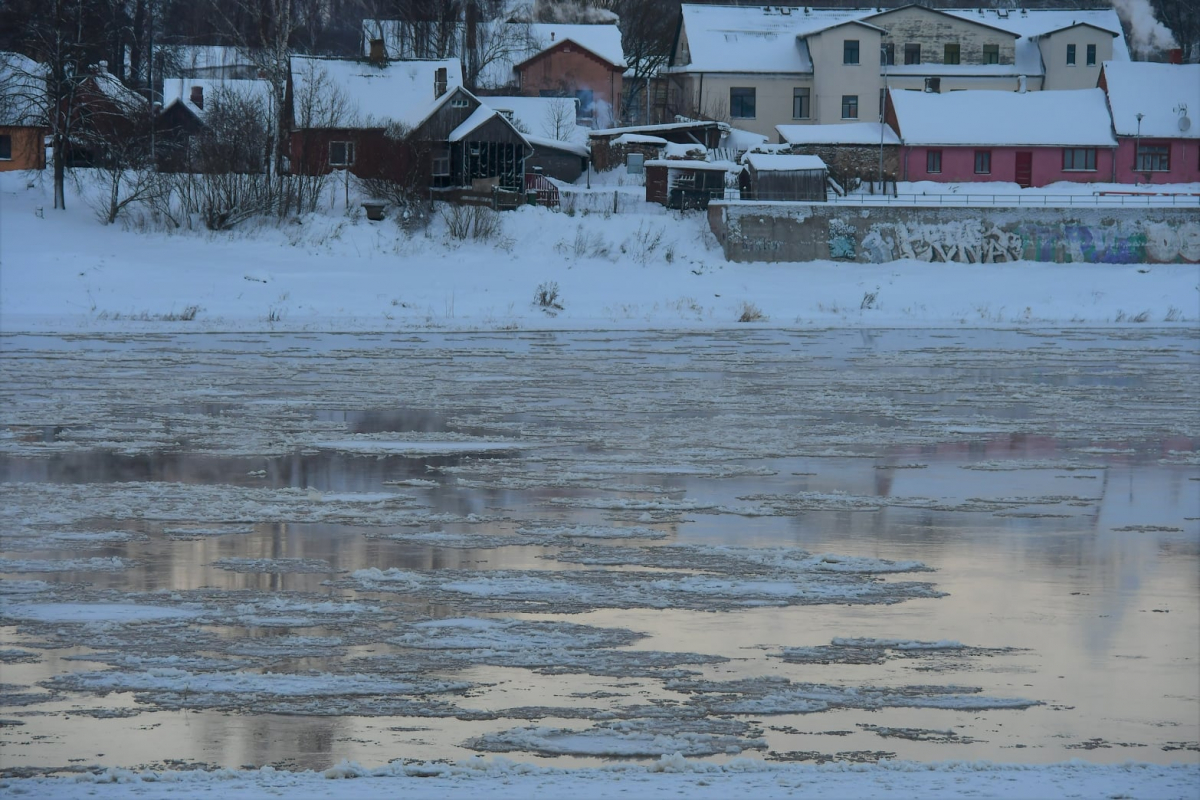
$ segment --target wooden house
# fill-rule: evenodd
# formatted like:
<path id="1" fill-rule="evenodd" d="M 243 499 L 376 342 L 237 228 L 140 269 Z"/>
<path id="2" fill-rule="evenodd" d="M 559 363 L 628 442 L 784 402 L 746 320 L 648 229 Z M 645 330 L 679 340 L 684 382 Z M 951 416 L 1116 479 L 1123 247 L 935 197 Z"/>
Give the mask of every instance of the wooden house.
<path id="1" fill-rule="evenodd" d="M 744 167 L 739 176 L 739 187 L 742 200 L 801 202 L 825 202 L 827 198 L 827 167 L 818 156 L 769 153 L 749 153 L 744 158 Z"/>
<path id="2" fill-rule="evenodd" d="M 525 160 L 532 152 L 530 144 L 506 117 L 485 105 L 462 86 L 461 68 L 457 60 L 371 62 L 294 56 L 285 98 L 291 123 L 291 171 L 302 174 L 325 174 L 334 170 L 346 170 L 362 179 L 383 179 L 436 190 L 495 187 L 523 191 Z"/>
<path id="3" fill-rule="evenodd" d="M 1118 144 L 1111 175 L 1100 174 L 1099 180 L 1113 180 L 1122 183 L 1179 184 L 1200 181 L 1200 85 L 1200 64 L 1133 62 L 1104 62 L 1098 84 L 1106 95 Z"/>
<path id="4" fill-rule="evenodd" d="M 0 171 L 42 169 L 46 167 L 44 142 L 47 131 L 45 123 L 45 88 L 41 78 L 43 67 L 38 63 L 18 54 L 0 52 L 0 117 Z"/>
<path id="5" fill-rule="evenodd" d="M 698 120 L 655 125 L 633 126 L 592 130 L 588 136 L 594 166 L 599 172 L 622 166 L 627 152 L 643 152 L 643 145 L 652 144 L 657 148 L 669 143 L 700 146 L 703 150 L 711 150 L 719 147 L 722 141 L 730 132 L 730 126 L 726 123 L 708 120 Z"/>

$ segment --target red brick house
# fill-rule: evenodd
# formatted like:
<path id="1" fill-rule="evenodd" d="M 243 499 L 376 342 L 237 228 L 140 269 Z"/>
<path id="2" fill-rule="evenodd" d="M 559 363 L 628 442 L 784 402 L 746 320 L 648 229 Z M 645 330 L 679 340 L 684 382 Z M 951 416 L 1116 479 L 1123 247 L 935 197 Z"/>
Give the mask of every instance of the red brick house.
<path id="1" fill-rule="evenodd" d="M 578 101 L 578 118 L 581 123 L 604 127 L 611 125 L 619 107 L 625 63 L 619 29 L 612 24 L 582 25 L 532 24 L 530 28 L 533 41 L 541 48 L 515 65 L 519 94 L 526 96 L 560 96 L 575 97 Z"/>

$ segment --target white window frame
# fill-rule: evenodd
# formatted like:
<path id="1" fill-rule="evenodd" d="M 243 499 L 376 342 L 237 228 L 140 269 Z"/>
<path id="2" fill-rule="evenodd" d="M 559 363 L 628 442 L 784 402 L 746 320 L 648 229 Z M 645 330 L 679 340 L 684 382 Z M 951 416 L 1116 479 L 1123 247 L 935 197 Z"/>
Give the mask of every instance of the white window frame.
<path id="1" fill-rule="evenodd" d="M 329 165 L 332 167 L 347 167 L 352 166 L 355 162 L 355 143 L 350 140 L 331 140 L 329 143 L 328 155 Z M 344 160 L 335 161 L 334 156 L 334 148 L 339 145 L 343 147 Z"/>

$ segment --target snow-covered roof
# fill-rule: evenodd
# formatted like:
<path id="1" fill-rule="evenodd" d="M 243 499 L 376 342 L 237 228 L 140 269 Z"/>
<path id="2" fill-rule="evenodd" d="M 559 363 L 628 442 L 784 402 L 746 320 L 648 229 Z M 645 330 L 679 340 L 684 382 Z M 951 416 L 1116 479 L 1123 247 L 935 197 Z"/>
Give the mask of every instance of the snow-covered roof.
<path id="1" fill-rule="evenodd" d="M 141 95 L 130 89 L 116 77 L 101 67 L 91 76 L 93 84 L 98 91 L 118 106 L 128 109 L 136 109 L 146 105 L 148 101 Z"/>
<path id="2" fill-rule="evenodd" d="M 743 162 L 758 172 L 779 172 L 825 170 L 826 166 L 822 158 L 812 155 L 773 154 L 757 153 L 748 153 L 742 158 Z"/>
<path id="3" fill-rule="evenodd" d="M 708 161 L 689 159 L 651 159 L 644 162 L 644 166 L 665 167 L 673 169 L 680 169 L 733 172 L 739 171 L 742 167 L 730 161 Z"/>
<path id="4" fill-rule="evenodd" d="M 0 125 L 13 126 L 28 126 L 41 124 L 44 118 L 45 96 L 45 85 L 42 78 L 47 72 L 42 64 L 17 53 L 0 52 L 0 84 L 4 89 L 0 96 Z"/>
<path id="5" fill-rule="evenodd" d="M 491 21 L 479 23 L 476 29 L 476 49 L 481 65 L 476 85 L 495 89 L 515 83 L 514 67 L 567 39 L 622 69 L 626 67 L 619 29 L 615 24 L 554 24 Z M 363 56 L 370 56 L 370 40 L 382 38 L 389 58 L 410 57 L 415 54 L 418 37 L 409 31 L 413 24 L 397 20 L 363 19 Z M 446 43 L 446 53 L 465 60 L 466 44 L 466 25 L 459 24 Z"/>
<path id="6" fill-rule="evenodd" d="M 763 6 L 718 6 L 684 4 L 682 8 L 683 31 L 686 36 L 690 60 L 688 64 L 672 65 L 675 71 L 729 71 L 743 73 L 812 72 L 812 63 L 803 37 L 839 25 L 865 18 L 870 14 L 863 10 L 787 8 L 766 13 Z"/>
<path id="7" fill-rule="evenodd" d="M 1200 139 L 1200 64 L 1178 65 L 1142 62 L 1104 62 L 1103 69 L 1114 130 L 1120 136 L 1136 136 L 1139 132 L 1137 114 L 1143 114 L 1139 134 L 1152 137 Z M 1181 110 L 1184 105 L 1190 122 L 1187 132 L 1180 129 Z"/>
<path id="8" fill-rule="evenodd" d="M 982 9 L 945 9 L 945 14 L 982 23 L 1014 33 L 1020 37 L 1015 44 L 1015 57 L 1011 74 L 1042 75 L 1044 71 L 1038 38 L 1083 23 L 1118 35 L 1113 40 L 1113 60 L 1130 61 L 1128 49 L 1116 11 L 1112 8 L 1091 9 L 1030 9 L 1026 10 Z"/>
<path id="9" fill-rule="evenodd" d="M 875 122 L 857 122 L 859 123 L 799 125 L 777 125 L 776 129 L 781 137 L 790 145 L 817 144 L 836 144 L 879 145 L 882 137 L 885 145 L 898 145 L 900 141 L 894 130 L 888 125 Z"/>
<path id="10" fill-rule="evenodd" d="M 588 136 L 617 136 L 629 133 L 646 133 L 651 135 L 655 132 L 664 132 L 704 127 L 715 126 L 724 132 L 730 130 L 729 123 L 707 120 L 694 120 L 681 122 L 596 129 L 590 131 Z"/>
<path id="11" fill-rule="evenodd" d="M 322 79 L 344 99 L 347 107 L 342 119 L 333 124 L 323 121 L 316 127 L 382 127 L 393 121 L 413 128 L 424 121 L 443 100 L 451 94 L 453 89 L 462 85 L 461 65 L 457 59 L 410 61 L 397 61 L 378 66 L 360 61 L 294 56 L 291 65 L 294 97 L 302 97 L 314 80 L 319 88 Z M 439 68 L 447 69 L 447 92 L 439 98 L 435 96 L 435 77 Z"/>
<path id="12" fill-rule="evenodd" d="M 578 143 L 531 135 L 528 134 L 523 137 L 536 149 L 555 149 L 569 152 L 582 157 L 589 156 L 589 151 L 587 147 Z"/>
<path id="13" fill-rule="evenodd" d="M 534 23 L 528 25 L 530 36 L 538 49 L 526 57 L 525 60 L 568 39 L 583 47 L 617 67 L 626 68 L 626 63 L 623 50 L 620 29 L 614 24 L 578 24 Z"/>
<path id="14" fill-rule="evenodd" d="M 668 143 L 667 140 L 660 137 L 638 134 L 623 134 L 609 142 L 613 145 L 638 144 L 649 144 L 659 146 L 664 146 Z"/>
<path id="15" fill-rule="evenodd" d="M 900 137 L 906 145 L 985 146 L 1077 146 L 1112 147 L 1117 144 L 1112 135 L 1109 114 L 1103 91 L 1095 89 L 1019 93 L 1015 92 L 980 90 L 957 91 L 944 94 L 915 91 L 892 91 L 890 97 L 897 116 Z"/>
<path id="16" fill-rule="evenodd" d="M 177 103 L 181 104 L 199 119 L 203 119 L 213 99 L 227 92 L 249 100 L 261 102 L 264 108 L 270 108 L 272 94 L 270 83 L 264 80 L 252 80 L 205 78 L 168 78 L 163 81 L 163 94 L 162 101 L 164 110 Z M 192 88 L 200 88 L 205 106 L 201 108 L 192 102 Z"/>
<path id="17" fill-rule="evenodd" d="M 813 66 L 804 37 L 853 21 L 878 26 L 889 11 L 880 12 L 873 8 L 849 9 L 786 8 L 756 5 L 738 6 L 682 5 L 683 27 L 691 62 L 671 66 L 677 72 L 812 73 Z M 1015 56 L 1013 65 L 957 65 L 921 64 L 906 68 L 915 74 L 1004 75 L 1042 75 L 1044 70 L 1037 38 L 1080 24 L 1087 25 L 1117 34 L 1113 44 L 1113 60 L 1129 61 L 1129 56 L 1116 11 L 1111 9 L 1060 10 L 926 9 L 932 14 L 946 15 L 1007 32 L 1019 38 L 1014 41 Z M 903 74 L 907 69 L 902 65 L 888 65 L 889 74 Z"/>
<path id="18" fill-rule="evenodd" d="M 163 54 L 164 68 L 170 77 L 196 72 L 232 69 L 238 67 L 253 67 L 253 61 L 247 53 L 238 48 L 225 46 L 162 45 L 155 48 Z"/>
<path id="19" fill-rule="evenodd" d="M 586 145 L 589 129 L 575 124 L 575 98 L 547 97 L 498 96 L 486 96 L 478 98 L 486 105 L 503 113 L 532 135 L 549 139 L 556 139 L 567 132 L 564 128 L 570 127 L 568 140 L 581 146 Z M 566 124 L 555 124 L 564 117 L 563 103 L 570 104 L 569 119 L 565 120 Z"/>
<path id="20" fill-rule="evenodd" d="M 766 144 L 769 137 L 764 135 L 736 128 L 731 128 L 723 133 L 720 146 L 741 151 L 746 150 Z"/>
<path id="21" fill-rule="evenodd" d="M 479 105 L 468 118 L 461 123 L 448 135 L 447 140 L 451 142 L 460 141 L 493 117 L 497 116 L 498 112 L 484 105 Z"/>

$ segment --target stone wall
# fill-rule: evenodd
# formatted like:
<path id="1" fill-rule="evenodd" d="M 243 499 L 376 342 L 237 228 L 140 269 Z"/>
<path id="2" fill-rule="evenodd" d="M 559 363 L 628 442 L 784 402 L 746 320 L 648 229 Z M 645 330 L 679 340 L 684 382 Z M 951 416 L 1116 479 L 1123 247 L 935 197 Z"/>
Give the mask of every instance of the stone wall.
<path id="1" fill-rule="evenodd" d="M 856 178 L 863 182 L 878 181 L 880 149 L 878 145 L 799 144 L 791 146 L 791 153 L 818 156 L 828 167 L 832 176 L 845 184 L 849 178 Z M 884 175 L 887 180 L 895 180 L 899 173 L 899 147 L 894 145 L 885 145 L 883 163 Z"/>
<path id="2" fill-rule="evenodd" d="M 709 206 L 709 222 L 729 261 L 749 262 L 797 262 L 827 259 L 876 264 L 901 259 L 969 263 L 992 263 L 1022 260 L 1064 263 L 1200 263 L 1200 217 L 1196 207 L 1156 208 L 1071 208 L 855 206 L 837 204 L 745 203 L 716 201 Z"/>

